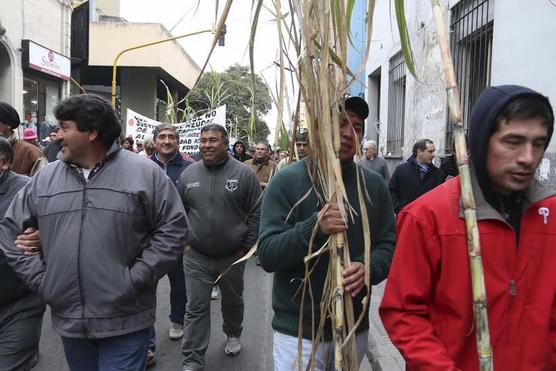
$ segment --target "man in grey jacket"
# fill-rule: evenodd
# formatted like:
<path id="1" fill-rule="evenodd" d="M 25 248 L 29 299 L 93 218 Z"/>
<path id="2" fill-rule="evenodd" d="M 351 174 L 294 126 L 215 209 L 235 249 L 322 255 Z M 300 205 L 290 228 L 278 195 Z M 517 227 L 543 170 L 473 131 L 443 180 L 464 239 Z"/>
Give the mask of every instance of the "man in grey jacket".
<path id="1" fill-rule="evenodd" d="M 260 207 L 259 197 L 261 192 L 259 181 L 254 171 L 248 166 L 227 155 L 227 150 L 229 141 L 226 129 L 219 125 L 212 124 L 201 128 L 200 149 L 202 160 L 187 167 L 182 174 L 178 186 L 180 194 L 187 210 L 193 236 L 190 246 L 184 253 L 184 267 L 187 299 L 182 348 L 183 359 L 183 370 L 201 370 L 204 366 L 204 355 L 208 346 L 210 334 L 210 305 L 213 282 L 229 267 L 231 268 L 220 280 L 218 284 L 222 293 L 223 330 L 227 337 L 224 353 L 231 356 L 237 355 L 241 350 L 239 339 L 242 331 L 243 311 L 244 263 L 229 266 L 235 261 L 245 255 L 256 242 L 258 234 Z"/>
<path id="2" fill-rule="evenodd" d="M 36 290 L 51 308 L 53 329 L 61 335 L 67 361 L 71 370 L 145 370 L 149 328 L 155 321 L 156 282 L 173 267 L 187 238 L 187 219 L 176 189 L 160 168 L 149 159 L 121 149 L 118 143 L 121 128 L 112 108 L 104 98 L 86 94 L 66 98 L 54 111 L 60 127 L 58 138 L 64 158 L 43 168 L 15 198 L 0 225 L 0 245 L 8 263 L 31 290 Z M 43 253 L 37 256 L 23 256 L 12 241 L 27 227 L 40 228 Z"/>

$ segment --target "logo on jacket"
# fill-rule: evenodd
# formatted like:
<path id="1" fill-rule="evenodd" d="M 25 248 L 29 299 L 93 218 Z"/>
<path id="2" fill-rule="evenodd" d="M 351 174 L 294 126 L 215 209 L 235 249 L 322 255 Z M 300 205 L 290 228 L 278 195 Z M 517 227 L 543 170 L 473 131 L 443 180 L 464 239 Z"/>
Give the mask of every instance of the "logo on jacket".
<path id="1" fill-rule="evenodd" d="M 195 188 L 200 186 L 200 182 L 190 182 L 192 183 L 187 183 L 186 185 L 186 189 L 188 189 Z M 177 182 L 176 183 L 177 185 Z"/>
<path id="2" fill-rule="evenodd" d="M 542 207 L 538 209 L 538 211 L 539 215 L 543 216 L 545 225 L 548 224 L 548 218 L 550 213 L 549 209 L 545 207 Z"/>
<path id="3" fill-rule="evenodd" d="M 238 189 L 238 179 L 228 179 L 227 178 L 225 187 L 228 191 L 232 192 Z"/>

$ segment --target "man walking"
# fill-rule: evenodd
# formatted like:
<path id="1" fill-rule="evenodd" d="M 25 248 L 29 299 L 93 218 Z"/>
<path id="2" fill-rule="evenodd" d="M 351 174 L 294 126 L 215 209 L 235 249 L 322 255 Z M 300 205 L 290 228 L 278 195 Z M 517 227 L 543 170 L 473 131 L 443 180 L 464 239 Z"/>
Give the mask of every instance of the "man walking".
<path id="1" fill-rule="evenodd" d="M 28 370 L 38 362 L 38 349 L 45 306 L 37 293 L 29 290 L 8 265 L 2 252 L 0 250 L 0 370 Z M 11 202 L 19 190 L 29 182 L 30 178 L 15 173 L 9 170 L 13 155 L 13 151 L 7 139 L 0 137 L 0 218 L 3 218 Z"/>
<path id="2" fill-rule="evenodd" d="M 385 182 L 389 182 L 389 171 L 385 159 L 377 155 L 377 145 L 376 141 L 369 140 L 364 143 L 363 149 L 364 151 L 364 156 L 361 160 L 359 164 L 362 166 L 375 171 L 381 175 Z"/>
<path id="3" fill-rule="evenodd" d="M 397 214 L 405 206 L 425 193 L 442 183 L 441 171 L 433 164 L 436 150 L 433 142 L 428 139 L 420 139 L 413 146 L 412 156 L 404 163 L 398 166 L 394 171 L 389 183 L 389 188 L 391 195 L 395 213 Z"/>
<path id="4" fill-rule="evenodd" d="M 533 177 L 553 133 L 554 114 L 547 98 L 527 88 L 507 85 L 488 88 L 479 98 L 471 115 L 469 126 L 471 177 L 480 237 L 490 336 L 494 370 L 552 370 L 556 365 L 556 253 L 556 219 L 553 214 L 556 209 L 555 193 L 544 187 Z M 396 251 L 380 309 L 381 318 L 390 337 L 405 359 L 408 370 L 479 370 L 465 220 L 462 208 L 460 177 L 456 176 L 405 208 L 398 216 L 398 239 Z"/>
<path id="5" fill-rule="evenodd" d="M 240 140 L 238 140 L 234 143 L 233 150 L 233 157 L 237 160 L 241 162 L 244 162 L 253 158 L 247 151 L 247 147 L 244 141 Z"/>
<path id="6" fill-rule="evenodd" d="M 61 145 L 63 158 L 43 168 L 15 198 L 0 225 L 0 245 L 10 266 L 31 290 L 38 292 L 51 309 L 53 329 L 61 335 L 69 368 L 73 371 L 122 370 L 145 370 L 149 327 L 154 323 L 157 281 L 173 268 L 188 234 L 185 213 L 176 189 L 154 162 L 119 147 L 120 124 L 108 101 L 98 96 L 86 94 L 66 98 L 54 110 L 60 127 L 57 137 Z M 43 253 L 39 256 L 23 256 L 12 241 L 27 227 L 40 228 Z"/>
<path id="7" fill-rule="evenodd" d="M 276 164 L 270 160 L 270 157 L 268 143 L 262 142 L 258 142 L 255 148 L 255 154 L 254 158 L 249 160 L 245 161 L 245 164 L 251 167 L 256 173 L 260 183 L 262 190 L 266 187 L 271 178 L 274 174 L 276 168 Z"/>
<path id="8" fill-rule="evenodd" d="M 221 273 L 230 268 L 218 282 L 222 295 L 221 299 L 223 322 L 223 330 L 227 337 L 224 353 L 231 356 L 237 355 L 241 350 L 239 339 L 241 335 L 244 309 L 243 296 L 245 262 L 231 266 L 234 261 L 246 254 L 257 241 L 260 211 L 259 197 L 261 192 L 258 178 L 253 170 L 228 155 L 227 150 L 229 144 L 228 133 L 224 127 L 213 123 L 202 128 L 199 147 L 203 160 L 191 165 L 182 173 L 179 184 L 179 191 L 187 211 L 193 234 L 193 240 L 184 254 L 184 265 L 187 299 L 182 348 L 183 360 L 183 370 L 202 370 L 205 363 L 204 356 L 209 343 L 210 333 L 210 303 L 213 284 Z"/>
<path id="9" fill-rule="evenodd" d="M 155 150 L 150 158 L 163 169 L 166 174 L 177 187 L 180 175 L 192 162 L 183 159 L 178 147 L 179 141 L 179 135 L 174 125 L 162 123 L 158 125 L 153 132 L 154 144 Z M 168 274 L 168 278 L 170 283 L 170 323 L 169 336 L 171 340 L 178 340 L 182 338 L 183 334 L 183 321 L 185 313 L 186 298 L 185 283 L 185 278 L 183 270 L 182 255 L 180 254 L 176 261 L 175 266 Z M 147 361 L 149 366 L 153 365 L 156 361 L 155 353 L 156 347 L 156 333 L 153 325 L 149 345 L 149 349 Z"/>
<path id="10" fill-rule="evenodd" d="M 300 289 L 305 273 L 304 259 L 308 251 L 314 228 L 318 224 L 318 231 L 314 237 L 313 251 L 319 249 L 330 235 L 346 231 L 351 263 L 343 272 L 343 283 L 346 295 L 352 295 L 356 319 L 362 311 L 361 301 L 366 293 L 364 289 L 364 231 L 357 189 L 366 189 L 370 197 L 365 199 L 368 218 L 373 244 L 371 251 L 371 284 L 378 284 L 386 278 L 394 248 L 395 236 L 395 219 L 387 186 L 379 174 L 357 165 L 352 161 L 364 130 L 364 121 L 368 114 L 368 107 L 365 101 L 358 97 L 350 97 L 345 102 L 346 113 L 340 129 L 341 142 L 340 155 L 342 176 L 353 217 L 349 217 L 346 225 L 337 204 L 324 204 L 322 194 L 317 194 L 319 187 L 312 184 L 311 175 L 313 163 L 310 155 L 305 159 L 292 164 L 277 174 L 267 188 L 262 205 L 260 235 L 258 254 L 262 267 L 269 272 L 274 272 L 274 277 L 272 298 L 274 313 L 272 324 L 274 331 L 274 371 L 285 371 L 297 369 L 296 361 L 302 358 L 304 370 L 311 354 L 312 336 L 316 334 L 321 315 L 318 304 L 322 299 L 329 259 L 328 253 L 323 254 L 311 268 L 310 281 L 311 293 L 307 292 L 302 299 Z M 334 370 L 334 352 L 330 319 L 326 317 L 322 343 L 317 348 L 315 370 Z M 357 353 L 360 362 L 366 351 L 369 325 L 367 312 L 356 332 Z M 298 327 L 301 323 L 303 327 L 302 354 L 298 355 Z M 302 301 L 304 310 L 303 318 L 299 318 Z"/>
<path id="11" fill-rule="evenodd" d="M 297 158 L 300 160 L 304 158 L 308 155 L 309 144 L 308 139 L 308 132 L 304 131 L 297 134 L 295 138 L 295 145 L 297 153 Z M 288 166 L 288 164 L 296 161 L 296 157 L 292 154 L 293 158 L 287 157 L 283 158 L 276 166 L 276 172 Z"/>
<path id="12" fill-rule="evenodd" d="M 14 157 L 10 168 L 16 173 L 29 176 L 33 175 L 44 166 L 47 162 L 41 151 L 38 147 L 23 140 L 17 139 L 13 131 L 18 128 L 20 124 L 20 118 L 16 110 L 9 104 L 0 101 L 0 134 L 8 139 L 14 151 Z"/>

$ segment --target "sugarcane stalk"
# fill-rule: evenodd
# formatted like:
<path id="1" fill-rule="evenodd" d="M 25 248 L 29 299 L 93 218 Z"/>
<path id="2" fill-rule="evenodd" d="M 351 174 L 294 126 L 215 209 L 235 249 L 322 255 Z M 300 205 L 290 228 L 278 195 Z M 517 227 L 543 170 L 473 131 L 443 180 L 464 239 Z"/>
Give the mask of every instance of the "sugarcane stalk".
<path id="1" fill-rule="evenodd" d="M 437 30 L 437 36 L 441 52 L 451 122 L 455 124 L 454 136 L 456 155 L 460 176 L 461 192 L 464 210 L 467 237 L 472 293 L 473 307 L 479 365 L 481 371 L 492 371 L 492 349 L 489 336 L 487 302 L 479 234 L 477 223 L 475 202 L 471 182 L 466 143 L 463 126 L 459 92 L 456 80 L 447 34 L 443 8 L 438 0 L 432 0 L 433 12 Z"/>
<path id="2" fill-rule="evenodd" d="M 344 295 L 343 278 L 342 274 L 343 270 L 342 256 L 343 252 L 344 244 L 343 234 L 339 233 L 335 235 L 336 246 L 335 267 L 336 286 L 334 291 L 335 293 L 334 297 L 335 305 L 334 327 L 335 331 L 334 341 L 335 351 L 335 371 L 341 371 L 343 368 L 343 357 L 342 350 L 344 327 Z"/>

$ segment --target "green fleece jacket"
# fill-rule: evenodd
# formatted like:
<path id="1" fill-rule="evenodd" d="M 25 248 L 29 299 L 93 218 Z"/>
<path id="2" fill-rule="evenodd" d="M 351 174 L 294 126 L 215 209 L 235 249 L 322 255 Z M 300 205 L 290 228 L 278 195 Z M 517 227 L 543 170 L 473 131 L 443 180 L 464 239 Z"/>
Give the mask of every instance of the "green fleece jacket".
<path id="1" fill-rule="evenodd" d="M 317 212 L 324 206 L 317 196 L 308 174 L 306 159 L 293 164 L 277 173 L 266 189 L 262 204 L 258 253 L 262 267 L 269 272 L 275 272 L 273 284 L 273 308 L 275 313 L 272 324 L 275 331 L 297 337 L 301 302 L 301 286 L 304 275 L 304 266 L 303 259 L 307 254 L 312 231 L 317 222 Z M 371 236 L 371 283 L 375 285 L 386 279 L 389 269 L 395 245 L 395 218 L 388 189 L 384 181 L 378 173 L 361 167 L 353 163 L 342 165 L 342 175 L 349 201 L 354 210 L 354 220 L 349 219 L 347 232 L 351 260 L 363 262 L 364 258 L 363 232 L 357 193 L 357 170 L 361 172 L 370 200 L 366 200 Z M 327 253 L 320 257 L 311 274 L 310 280 L 314 304 L 314 317 L 311 313 L 312 309 L 310 295 L 306 292 L 303 319 L 303 338 L 311 339 L 311 325 L 313 321 L 315 334 L 320 319 L 319 308 L 329 261 L 329 257 Z M 362 309 L 361 301 L 365 294 L 364 289 L 353 301 L 356 319 Z M 312 251 L 317 251 L 328 238 L 319 230 Z M 327 320 L 324 335 L 326 341 L 331 340 L 330 320 Z M 368 312 L 357 332 L 368 329 Z M 310 191 L 307 197 L 297 204 Z"/>

